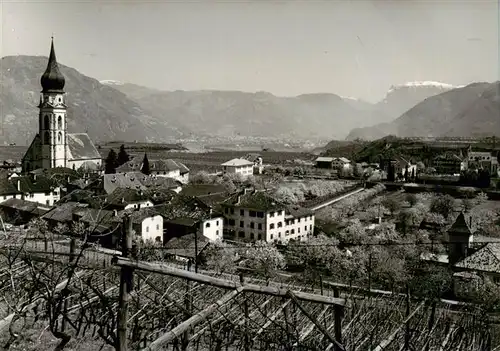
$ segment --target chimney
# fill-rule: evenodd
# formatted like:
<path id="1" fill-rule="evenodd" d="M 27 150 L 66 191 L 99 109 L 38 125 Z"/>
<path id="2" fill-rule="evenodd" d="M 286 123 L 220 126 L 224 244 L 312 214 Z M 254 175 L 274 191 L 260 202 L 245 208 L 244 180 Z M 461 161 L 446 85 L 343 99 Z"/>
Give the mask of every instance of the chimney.
<path id="1" fill-rule="evenodd" d="M 209 209 L 209 217 L 212 218 L 212 215 L 213 211 L 211 206 Z"/>
<path id="2" fill-rule="evenodd" d="M 238 195 L 237 200 L 236 206 L 237 204 L 238 206 L 241 202 L 241 195 Z"/>
<path id="3" fill-rule="evenodd" d="M 37 175 L 35 174 L 33 174 L 33 180 L 36 181 L 36 179 Z"/>
<path id="4" fill-rule="evenodd" d="M 115 210 L 113 210 L 113 216 L 116 217 L 118 216 L 118 212 L 115 208 Z"/>
<path id="5" fill-rule="evenodd" d="M 20 193 L 21 189 L 21 182 L 19 178 L 17 181 L 17 189 Z"/>
<path id="6" fill-rule="evenodd" d="M 67 177 L 67 183 L 71 182 L 70 181 L 70 177 L 68 175 Z"/>
<path id="7" fill-rule="evenodd" d="M 121 202 L 124 203 L 125 201 L 125 200 L 122 196 Z"/>

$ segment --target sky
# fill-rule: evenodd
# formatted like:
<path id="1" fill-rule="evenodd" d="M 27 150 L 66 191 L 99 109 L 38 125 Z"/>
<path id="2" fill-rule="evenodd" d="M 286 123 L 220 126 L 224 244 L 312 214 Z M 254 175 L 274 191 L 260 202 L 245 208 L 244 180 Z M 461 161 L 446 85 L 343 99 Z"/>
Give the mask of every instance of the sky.
<path id="1" fill-rule="evenodd" d="M 196 90 L 201 89 L 255 91 L 267 91 L 279 96 L 293 96 L 305 93 L 327 92 L 374 102 L 383 98 L 391 85 L 414 81 L 437 81 L 457 85 L 467 84 L 476 81 L 495 81 L 499 79 L 499 0 L 391 0 L 269 1 L 261 0 L 239 1 L 151 1 L 78 1 L 0 0 L 0 56 L 15 55 L 48 55 L 53 33 L 58 61 L 96 79 L 108 79 L 133 83 L 164 90 Z"/>

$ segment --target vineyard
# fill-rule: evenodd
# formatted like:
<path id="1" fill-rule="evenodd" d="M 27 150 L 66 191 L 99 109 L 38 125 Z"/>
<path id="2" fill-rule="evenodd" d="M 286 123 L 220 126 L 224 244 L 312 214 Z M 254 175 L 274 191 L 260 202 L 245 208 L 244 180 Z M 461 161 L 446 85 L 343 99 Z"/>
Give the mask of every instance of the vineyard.
<path id="1" fill-rule="evenodd" d="M 74 239 L 46 235 L 42 238 L 23 232 L 9 233 L 1 237 L 0 264 L 0 327 L 2 348 L 12 350 L 130 350 L 418 350 L 491 350 L 499 341 L 491 316 L 478 307 L 450 301 L 429 301 L 413 299 L 410 294 L 382 295 L 359 290 L 332 290 L 327 283 L 318 290 L 299 284 L 291 278 L 279 281 L 262 280 L 249 276 L 245 277 L 200 270 L 196 272 L 162 261 L 161 255 L 135 250 L 127 230 L 123 256 L 118 252 L 110 252 L 86 245 Z"/>

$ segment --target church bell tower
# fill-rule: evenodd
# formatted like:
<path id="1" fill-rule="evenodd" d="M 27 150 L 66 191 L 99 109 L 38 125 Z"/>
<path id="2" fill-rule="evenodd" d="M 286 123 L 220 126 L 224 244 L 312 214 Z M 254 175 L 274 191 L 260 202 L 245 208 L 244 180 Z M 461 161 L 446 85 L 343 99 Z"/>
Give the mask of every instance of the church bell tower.
<path id="1" fill-rule="evenodd" d="M 58 167 L 67 167 L 66 145 L 67 143 L 66 134 L 66 121 L 67 107 L 65 103 L 65 92 L 64 94 L 65 79 L 60 70 L 57 63 L 54 47 L 53 39 L 52 37 L 51 48 L 47 67 L 41 78 L 41 82 L 42 90 L 40 95 L 39 114 L 39 134 L 41 145 L 41 150 L 42 168 L 46 169 Z"/>

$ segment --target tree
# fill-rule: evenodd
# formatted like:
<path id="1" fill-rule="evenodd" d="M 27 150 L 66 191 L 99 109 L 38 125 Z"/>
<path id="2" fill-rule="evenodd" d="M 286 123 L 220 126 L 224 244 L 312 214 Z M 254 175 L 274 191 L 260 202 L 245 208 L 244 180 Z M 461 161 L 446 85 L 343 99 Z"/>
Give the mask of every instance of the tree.
<path id="1" fill-rule="evenodd" d="M 117 161 L 117 157 L 116 152 L 112 149 L 111 148 L 106 159 L 105 160 L 105 174 L 112 174 L 116 173 Z"/>
<path id="2" fill-rule="evenodd" d="M 213 243 L 204 251 L 203 256 L 205 261 L 208 268 L 214 270 L 218 273 L 234 273 L 236 270 L 236 265 L 235 263 L 239 256 L 235 246 L 228 243 L 223 243 L 219 239 Z"/>
<path id="3" fill-rule="evenodd" d="M 122 144 L 120 147 L 119 152 L 117 158 L 117 165 L 120 166 L 124 164 L 130 160 L 130 158 L 128 154 L 125 149 L 125 146 Z"/>
<path id="4" fill-rule="evenodd" d="M 449 215 L 453 213 L 455 206 L 455 200 L 452 196 L 448 195 L 440 195 L 442 196 L 437 196 L 432 202 L 430 207 L 430 211 L 434 213 L 442 215 L 446 220 L 449 216 Z"/>
<path id="5" fill-rule="evenodd" d="M 388 209 L 392 215 L 396 212 L 401 208 L 401 203 L 394 198 L 392 197 L 385 197 L 383 201 L 382 200 L 382 205 Z"/>
<path id="6" fill-rule="evenodd" d="M 146 153 L 145 152 L 144 156 L 141 169 L 141 172 L 146 175 L 150 175 L 150 167 L 148 158 Z"/>
<path id="7" fill-rule="evenodd" d="M 409 193 L 407 195 L 406 193 L 405 199 L 412 207 L 417 204 L 418 201 L 416 196 L 414 195 L 416 194 Z"/>
<path id="8" fill-rule="evenodd" d="M 284 257 L 272 243 L 261 241 L 259 241 L 254 244 L 248 246 L 245 255 L 247 259 L 245 262 L 246 268 L 254 269 L 257 274 L 262 275 L 268 278 L 275 277 L 277 272 L 285 268 L 286 266 L 286 262 Z"/>

